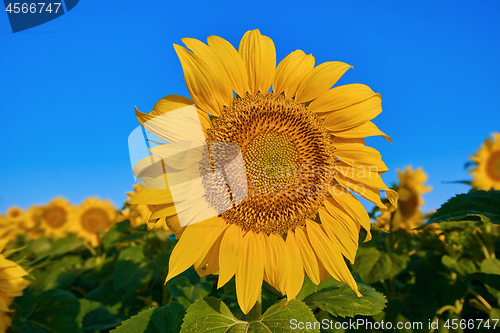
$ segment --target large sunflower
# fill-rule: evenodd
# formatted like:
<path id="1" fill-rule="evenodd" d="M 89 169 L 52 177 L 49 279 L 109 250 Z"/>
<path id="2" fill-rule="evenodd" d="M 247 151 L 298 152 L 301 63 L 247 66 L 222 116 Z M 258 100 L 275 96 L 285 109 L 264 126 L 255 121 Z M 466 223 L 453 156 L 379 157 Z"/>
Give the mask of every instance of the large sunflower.
<path id="1" fill-rule="evenodd" d="M 425 203 L 422 198 L 422 194 L 429 192 L 433 187 L 423 185 L 428 177 L 421 167 L 415 170 L 409 166 L 402 170 L 397 169 L 399 181 L 396 187 L 399 196 L 398 207 L 389 207 L 388 211 L 382 214 L 377 219 L 377 224 L 386 230 L 391 231 L 395 231 L 399 229 L 403 229 L 409 231 L 423 224 L 424 215 L 419 208 Z"/>
<path id="2" fill-rule="evenodd" d="M 263 279 L 291 299 L 295 297 L 303 284 L 304 270 L 315 284 L 331 276 L 345 283 L 361 296 L 344 258 L 354 262 L 361 225 L 368 233 L 365 241 L 371 238 L 369 217 L 362 205 L 350 191 L 357 193 L 385 210 L 378 190 L 384 190 L 392 204 L 397 203 L 397 193 L 386 187 L 379 175 L 388 170 L 377 151 L 364 145 L 364 137 L 379 135 L 391 140 L 370 121 L 382 111 L 380 96 L 363 84 L 352 84 L 331 88 L 351 66 L 337 61 L 323 63 L 315 67 L 314 57 L 299 50 L 292 52 L 276 66 L 276 54 L 273 41 L 254 29 L 244 34 L 237 51 L 228 41 L 216 36 L 208 36 L 208 45 L 191 38 L 182 39 L 187 48 L 173 44 L 183 68 L 185 81 L 192 99 L 174 95 L 167 96 L 158 102 L 149 115 L 136 111 L 139 121 L 149 130 L 172 144 L 150 149 L 154 154 L 138 164 L 161 160 L 165 151 L 177 149 L 175 144 L 185 139 L 188 130 L 179 125 L 175 134 L 166 133 L 164 125 L 150 127 L 144 123 L 168 112 L 194 104 L 207 141 L 236 144 L 240 148 L 246 173 L 225 174 L 237 184 L 248 183 L 248 195 L 240 202 L 229 186 L 223 187 L 231 199 L 228 208 L 221 207 L 220 193 L 213 193 L 222 188 L 213 184 L 221 178 L 201 183 L 203 196 L 188 187 L 175 201 L 171 192 L 146 185 L 130 203 L 157 205 L 151 219 L 164 218 L 180 238 L 171 255 L 167 281 L 193 265 L 200 275 L 219 274 L 218 288 L 235 276 L 238 301 L 243 312 L 247 314 L 258 300 Z M 214 171 L 216 163 L 204 155 L 199 165 L 202 175 Z M 178 220 L 198 222 L 206 210 L 215 216 L 179 229 Z M 173 168 L 190 167 L 194 163 L 187 155 Z M 153 183 L 163 177 L 145 179 Z M 210 158 L 216 153 L 211 145 Z"/>
<path id="3" fill-rule="evenodd" d="M 8 239 L 2 239 L 0 242 L 0 332 L 5 332 L 11 324 L 11 319 L 8 313 L 12 311 L 9 308 L 15 297 L 22 296 L 24 289 L 31 283 L 23 278 L 28 274 L 23 268 L 16 263 L 5 258 L 1 253 L 8 241 Z"/>
<path id="4" fill-rule="evenodd" d="M 477 154 L 470 157 L 476 165 L 475 169 L 469 171 L 474 177 L 472 183 L 472 187 L 484 190 L 488 190 L 492 189 L 496 190 L 500 190 L 500 133 L 494 133 L 493 136 L 494 140 L 487 138 L 481 148 L 479 148 Z"/>
<path id="5" fill-rule="evenodd" d="M 117 216 L 117 212 L 110 201 L 97 198 L 86 198 L 83 202 L 74 212 L 74 217 L 71 218 L 71 223 L 70 230 L 90 243 L 93 247 L 97 247 L 100 243 L 100 238 L 99 233 L 108 231 L 116 221 Z"/>
<path id="6" fill-rule="evenodd" d="M 72 214 L 72 209 L 71 205 L 69 201 L 62 197 L 54 198 L 47 206 L 43 207 L 41 214 L 41 218 L 42 228 L 46 236 L 50 238 L 59 237 L 63 237 L 67 235 L 68 231 L 69 221 Z"/>

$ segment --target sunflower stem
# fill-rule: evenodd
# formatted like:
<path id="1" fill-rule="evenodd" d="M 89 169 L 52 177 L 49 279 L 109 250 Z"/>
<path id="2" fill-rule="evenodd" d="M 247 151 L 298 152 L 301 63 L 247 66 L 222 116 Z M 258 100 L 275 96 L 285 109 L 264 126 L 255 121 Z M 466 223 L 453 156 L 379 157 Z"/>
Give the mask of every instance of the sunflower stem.
<path id="1" fill-rule="evenodd" d="M 259 294 L 258 300 L 257 301 L 254 306 L 246 316 L 247 321 L 250 322 L 258 321 L 260 318 L 262 314 L 262 294 Z"/>

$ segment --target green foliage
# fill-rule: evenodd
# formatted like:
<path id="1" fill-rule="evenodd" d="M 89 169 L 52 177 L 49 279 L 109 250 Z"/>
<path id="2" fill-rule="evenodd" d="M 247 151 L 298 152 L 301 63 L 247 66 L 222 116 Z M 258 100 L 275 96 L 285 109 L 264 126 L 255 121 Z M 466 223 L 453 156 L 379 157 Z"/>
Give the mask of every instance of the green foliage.
<path id="1" fill-rule="evenodd" d="M 345 317 L 353 317 L 357 315 L 371 316 L 380 313 L 385 306 L 387 301 L 385 296 L 369 286 L 362 284 L 358 284 L 358 290 L 364 296 L 359 298 L 354 291 L 349 286 L 345 285 L 337 287 L 324 289 L 325 290 L 312 295 L 305 299 L 306 304 L 316 306 L 334 316 Z"/>
<path id="2" fill-rule="evenodd" d="M 76 320 L 79 314 L 80 308 L 80 304 L 77 298 L 72 294 L 64 290 L 53 289 L 44 291 L 33 292 L 26 290 L 23 296 L 16 298 L 12 307 L 15 311 L 12 316 L 12 327 L 19 332 L 73 332 L 78 331 L 78 325 Z"/>
<path id="3" fill-rule="evenodd" d="M 360 247 L 358 251 L 355 263 L 352 268 L 360 275 L 362 280 L 369 284 L 388 279 L 397 275 L 406 268 L 409 259 L 408 255 L 384 252 L 372 247 Z"/>
<path id="4" fill-rule="evenodd" d="M 175 302 L 171 302 L 166 306 L 159 308 L 153 308 L 143 311 L 129 319 L 123 322 L 123 324 L 113 331 L 115 333 L 129 333 L 133 332 L 156 333 L 164 333 L 162 332 L 176 333 L 180 332 L 183 316 L 184 318 L 185 310 L 183 306 Z"/>
<path id="5" fill-rule="evenodd" d="M 441 206 L 431 218 L 426 225 L 438 222 L 459 221 L 480 221 L 486 223 L 500 224 L 500 191 L 473 191 L 467 194 L 461 194 L 456 196 Z"/>
<path id="6" fill-rule="evenodd" d="M 500 247 L 498 191 L 475 191 L 452 199 L 434 214 L 430 223 L 437 223 L 414 232 L 399 230 L 389 233 L 373 227 L 373 239 L 366 243 L 360 242 L 354 265 L 348 264 L 363 296 L 359 298 L 348 286 L 331 278 L 315 285 L 306 274 L 301 290 L 295 299 L 286 304 L 286 298 L 266 282 L 263 282 L 261 312 L 247 316 L 241 312 L 237 299 L 234 278 L 217 290 L 217 276 L 200 277 L 192 267 L 165 284 L 169 259 L 176 241 L 163 231 L 148 231 L 145 226 L 131 228 L 128 221 L 118 223 L 108 232 L 102 235 L 102 244 L 94 249 L 74 236 L 53 240 L 43 237 L 29 242 L 21 236 L 3 252 L 9 259 L 20 263 L 31 274 L 26 278 L 32 282 L 22 297 L 17 297 L 12 305 L 12 332 L 140 332 L 251 332 L 319 332 L 319 324 L 324 320 L 335 325 L 362 319 L 371 323 L 423 322 L 424 330 L 402 329 L 393 332 L 431 332 L 424 326 L 430 321 L 439 320 L 439 327 L 433 332 L 465 332 L 466 330 L 446 327 L 445 322 L 454 320 L 493 319 L 500 317 Z M 325 329 L 321 332 L 350 332 L 350 329 Z M 355 331 L 376 333 L 381 330 L 366 329 Z"/>
<path id="7" fill-rule="evenodd" d="M 212 297 L 208 297 L 203 299 L 196 301 L 188 310 L 183 322 L 181 333 L 200 333 L 204 332 L 217 333 L 231 332 L 232 333 L 263 333 L 274 332 L 278 333 L 295 332 L 294 325 L 299 322 L 308 323 L 313 323 L 317 322 L 309 307 L 297 300 L 293 300 L 286 304 L 286 300 L 282 300 L 272 306 L 257 320 L 248 322 L 239 320 L 234 317 L 228 307 L 220 300 Z M 312 329 L 307 331 L 319 333 L 319 329 Z"/>

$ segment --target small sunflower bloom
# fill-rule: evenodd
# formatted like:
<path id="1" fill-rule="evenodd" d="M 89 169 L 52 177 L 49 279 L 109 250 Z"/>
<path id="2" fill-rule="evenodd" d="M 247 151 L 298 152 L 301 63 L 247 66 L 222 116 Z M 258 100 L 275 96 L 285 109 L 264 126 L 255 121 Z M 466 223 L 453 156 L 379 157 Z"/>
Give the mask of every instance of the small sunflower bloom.
<path id="1" fill-rule="evenodd" d="M 100 245 L 100 238 L 99 233 L 108 231 L 116 222 L 117 218 L 117 211 L 109 200 L 102 200 L 98 198 L 86 198 L 80 206 L 75 209 L 73 217 L 71 219 L 70 231 L 77 234 L 77 235 L 90 243 L 94 248 Z"/>
<path id="2" fill-rule="evenodd" d="M 0 332 L 5 332 L 11 325 L 11 319 L 8 313 L 12 311 L 9 308 L 15 297 L 22 296 L 24 289 L 31 283 L 23 278 L 28 274 L 21 266 L 14 262 L 5 258 L 1 253 L 0 255 Z M 2 239 L 0 242 L 0 254 L 3 250 L 9 239 Z"/>
<path id="3" fill-rule="evenodd" d="M 371 238 L 369 217 L 363 206 L 351 192 L 356 193 L 385 210 L 386 206 L 380 200 L 380 190 L 384 190 L 392 204 L 396 205 L 398 194 L 385 185 L 380 175 L 388 170 L 378 151 L 365 145 L 363 137 L 378 135 L 390 140 L 371 120 L 382 112 L 380 96 L 364 84 L 351 84 L 331 88 L 351 66 L 343 62 L 333 61 L 315 65 L 315 57 L 300 50 L 294 51 L 277 64 L 274 42 L 256 30 L 245 32 L 237 51 L 228 41 L 216 36 L 208 36 L 208 44 L 192 38 L 181 39 L 186 47 L 174 44 L 191 98 L 169 95 L 160 100 L 149 114 L 136 111 L 137 118 L 142 124 L 174 110 L 195 105 L 206 142 L 235 144 L 240 149 L 245 172 L 225 175 L 237 184 L 248 184 L 248 192 L 242 200 L 236 199 L 239 193 L 213 184 L 225 179 L 214 177 L 185 187 L 175 200 L 170 190 L 153 187 L 167 177 L 153 177 L 145 172 L 146 185 L 129 203 L 157 205 L 150 219 L 154 221 L 164 219 L 179 239 L 171 255 L 167 281 L 194 265 L 200 275 L 219 274 L 218 287 L 224 286 L 234 275 L 238 302 L 243 313 L 247 314 L 257 301 L 264 280 L 290 299 L 294 299 L 302 287 L 305 272 L 316 285 L 331 276 L 348 285 L 360 296 L 357 285 L 344 259 L 354 262 L 361 226 L 367 231 L 366 241 Z M 138 163 L 133 170 L 142 170 L 140 165 L 175 154 L 176 145 L 190 135 L 180 123 L 178 131 L 168 132 L 164 129 L 172 124 L 159 122 L 157 127 L 147 129 L 170 144 L 152 148 L 153 155 Z M 218 148 L 214 144 L 209 153 L 198 156 L 189 155 L 163 163 L 163 168 L 183 169 L 187 172 L 201 170 L 203 174 L 210 174 L 218 163 L 212 159 Z M 228 192 L 231 200 L 223 202 L 219 199 L 221 190 Z M 222 146 L 220 154 L 233 154 L 227 146 Z M 229 202 L 229 208 L 221 207 Z"/>
<path id="4" fill-rule="evenodd" d="M 62 197 L 54 198 L 51 202 L 42 208 L 41 215 L 41 221 L 42 229 L 48 238 L 58 238 L 65 237 L 68 233 L 68 229 L 69 223 L 72 213 L 73 208 L 68 200 Z"/>
<path id="5" fill-rule="evenodd" d="M 411 166 L 407 166 L 404 171 L 398 169 L 398 183 L 395 188 L 399 196 L 398 207 L 391 207 L 377 218 L 377 225 L 382 228 L 388 231 L 395 231 L 401 229 L 409 231 L 423 224 L 424 215 L 420 209 L 424 204 L 422 194 L 431 191 L 432 187 L 424 185 L 428 177 L 421 167 L 415 170 Z"/>
<path id="6" fill-rule="evenodd" d="M 472 187 L 478 189 L 487 191 L 492 189 L 496 190 L 500 190 L 500 133 L 493 133 L 493 140 L 487 138 L 482 146 L 478 149 L 477 154 L 470 156 L 476 167 L 468 172 L 473 175 Z"/>

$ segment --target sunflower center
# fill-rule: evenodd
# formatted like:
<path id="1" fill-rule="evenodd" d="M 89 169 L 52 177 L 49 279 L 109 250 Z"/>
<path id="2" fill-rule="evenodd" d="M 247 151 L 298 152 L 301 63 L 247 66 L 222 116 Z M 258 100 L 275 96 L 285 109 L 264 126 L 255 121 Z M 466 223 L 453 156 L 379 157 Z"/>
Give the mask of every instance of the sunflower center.
<path id="1" fill-rule="evenodd" d="M 296 182 L 296 175 L 298 168 L 298 156 L 297 151 L 289 136 L 285 134 L 273 133 L 263 133 L 250 143 L 248 145 L 246 149 L 245 160 L 245 165 L 248 166 L 247 173 L 253 184 L 258 187 L 263 193 L 269 193 L 276 189 Z"/>
<path id="2" fill-rule="evenodd" d="M 108 223 L 108 217 L 105 211 L 99 208 L 92 208 L 87 211 L 82 215 L 81 220 L 81 224 L 83 228 L 90 233 L 96 233 L 101 230 L 105 229 Z"/>
<path id="3" fill-rule="evenodd" d="M 63 208 L 59 207 L 55 207 L 48 209 L 44 214 L 44 219 L 47 225 L 48 225 L 53 228 L 59 228 L 63 226 L 66 222 L 66 212 Z"/>
<path id="4" fill-rule="evenodd" d="M 489 157 L 489 158 L 486 164 L 486 171 L 490 177 L 496 181 L 500 181 L 500 151 L 494 151 Z"/>
<path id="5" fill-rule="evenodd" d="M 419 202 L 419 195 L 414 188 L 407 186 L 402 186 L 398 191 L 400 196 L 398 202 L 398 207 L 403 217 L 407 219 L 413 217 L 418 210 Z"/>
<path id="6" fill-rule="evenodd" d="M 228 223 L 236 224 L 249 231 L 280 234 L 304 225 L 306 219 L 315 216 L 333 180 L 333 174 L 324 171 L 333 168 L 335 159 L 330 136 L 324 129 L 319 119 L 306 109 L 304 105 L 274 94 L 248 95 L 241 99 L 234 99 L 221 117 L 215 119 L 213 128 L 208 133 L 208 140 L 212 142 L 230 142 L 238 145 L 242 152 L 246 173 L 237 177 L 245 177 L 248 185 L 248 194 L 242 202 L 222 214 Z M 207 191 L 209 204 L 216 205 L 210 197 L 210 191 Z"/>

